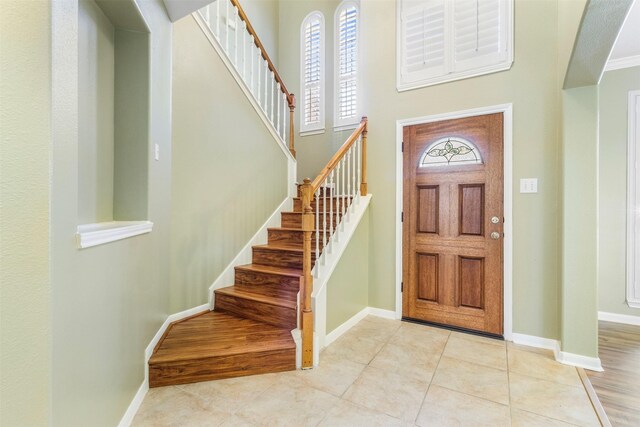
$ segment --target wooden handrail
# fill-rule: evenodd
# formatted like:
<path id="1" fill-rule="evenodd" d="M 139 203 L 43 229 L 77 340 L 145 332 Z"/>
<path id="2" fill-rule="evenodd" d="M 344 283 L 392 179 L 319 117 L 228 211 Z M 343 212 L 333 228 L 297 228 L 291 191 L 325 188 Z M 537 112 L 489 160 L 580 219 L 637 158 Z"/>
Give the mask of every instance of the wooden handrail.
<path id="1" fill-rule="evenodd" d="M 322 182 L 326 179 L 329 174 L 336 166 L 344 156 L 349 149 L 357 140 L 360 134 L 363 133 L 363 150 L 366 150 L 366 138 L 368 118 L 365 115 L 358 126 L 352 133 L 342 146 L 334 155 L 311 184 L 313 194 L 319 188 Z M 363 176 L 366 178 L 366 156 L 363 156 Z M 366 180 L 364 178 L 362 182 L 366 184 Z"/>
<path id="2" fill-rule="evenodd" d="M 294 148 L 294 121 L 295 99 L 295 95 L 289 92 L 268 54 L 264 46 L 251 23 L 249 19 L 238 0 L 230 0 L 231 4 L 237 8 L 239 17 L 245 22 L 247 31 L 252 35 L 256 46 L 260 50 L 262 58 L 267 62 L 269 70 L 273 73 L 276 80 L 279 83 L 281 90 L 286 96 L 290 112 L 290 124 L 289 145 L 289 149 L 294 158 L 297 156 Z"/>

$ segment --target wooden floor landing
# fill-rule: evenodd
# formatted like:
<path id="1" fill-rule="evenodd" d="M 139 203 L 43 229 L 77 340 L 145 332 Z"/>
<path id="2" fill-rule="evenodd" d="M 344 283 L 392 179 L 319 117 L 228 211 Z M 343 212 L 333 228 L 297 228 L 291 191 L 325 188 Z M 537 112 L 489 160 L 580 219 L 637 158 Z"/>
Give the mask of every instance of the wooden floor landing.
<path id="1" fill-rule="evenodd" d="M 599 321 L 599 354 L 605 372 L 586 371 L 590 381 L 613 427 L 635 427 L 640 426 L 640 326 L 635 326 Z"/>

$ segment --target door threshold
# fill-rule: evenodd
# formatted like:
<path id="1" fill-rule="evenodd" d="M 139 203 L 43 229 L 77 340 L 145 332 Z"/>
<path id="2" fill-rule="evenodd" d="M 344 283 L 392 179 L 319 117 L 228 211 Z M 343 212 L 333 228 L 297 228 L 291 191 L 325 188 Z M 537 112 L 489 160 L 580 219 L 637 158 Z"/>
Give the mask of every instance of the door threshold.
<path id="1" fill-rule="evenodd" d="M 401 320 L 411 323 L 420 324 L 453 331 L 484 337 L 501 341 L 504 341 L 504 337 L 501 335 L 459 327 L 421 320 L 406 317 L 402 316 Z"/>

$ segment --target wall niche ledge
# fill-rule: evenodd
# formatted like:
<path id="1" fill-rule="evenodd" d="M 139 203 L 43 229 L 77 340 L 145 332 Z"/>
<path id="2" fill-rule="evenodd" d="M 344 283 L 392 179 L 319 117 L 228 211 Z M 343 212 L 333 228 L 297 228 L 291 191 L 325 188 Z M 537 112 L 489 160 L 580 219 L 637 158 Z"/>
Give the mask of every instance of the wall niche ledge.
<path id="1" fill-rule="evenodd" d="M 77 228 L 77 243 L 79 248 L 82 249 L 120 240 L 143 234 L 150 233 L 153 227 L 153 223 L 149 221 L 113 221 L 80 225 Z"/>

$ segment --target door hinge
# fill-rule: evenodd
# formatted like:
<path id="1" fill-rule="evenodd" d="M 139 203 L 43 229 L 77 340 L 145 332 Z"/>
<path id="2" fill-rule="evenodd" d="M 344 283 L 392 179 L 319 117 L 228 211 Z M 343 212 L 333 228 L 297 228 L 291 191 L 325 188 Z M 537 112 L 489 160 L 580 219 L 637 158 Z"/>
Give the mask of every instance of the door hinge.
<path id="1" fill-rule="evenodd" d="M 401 212 L 401 222 L 405 221 L 404 220 L 404 212 Z"/>
<path id="2" fill-rule="evenodd" d="M 404 152 L 404 142 L 402 142 L 401 145 L 401 152 Z"/>
<path id="3" fill-rule="evenodd" d="M 403 292 L 403 282 L 401 282 L 401 292 Z"/>

